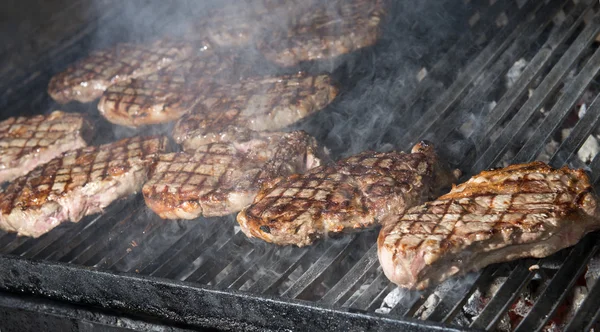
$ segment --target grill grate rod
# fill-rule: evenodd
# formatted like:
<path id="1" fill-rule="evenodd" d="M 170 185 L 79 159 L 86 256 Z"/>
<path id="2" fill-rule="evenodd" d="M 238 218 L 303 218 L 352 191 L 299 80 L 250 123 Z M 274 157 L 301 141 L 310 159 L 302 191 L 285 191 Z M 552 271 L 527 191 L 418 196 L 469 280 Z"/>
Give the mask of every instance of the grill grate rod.
<path id="1" fill-rule="evenodd" d="M 519 163 L 530 159 L 539 153 L 554 131 L 558 129 L 564 118 L 571 112 L 581 96 L 597 74 L 600 68 L 600 48 L 598 48 L 584 66 L 578 75 L 569 85 L 563 95 L 549 112 L 544 120 L 520 150 L 514 158 L 514 162 Z"/>
<path id="2" fill-rule="evenodd" d="M 550 59 L 554 56 L 561 45 L 574 33 L 576 29 L 581 23 L 586 15 L 592 11 L 589 7 L 575 20 L 573 24 L 568 24 L 568 20 L 565 20 L 562 25 L 553 31 L 544 45 L 531 60 L 521 74 L 519 78 L 507 92 L 501 97 L 493 111 L 489 112 L 481 127 L 470 136 L 470 140 L 475 144 L 481 145 L 491 134 L 509 114 L 510 110 L 514 108 L 518 100 L 523 97 L 534 80 L 549 63 Z M 467 165 L 463 164 L 460 166 L 464 167 Z"/>
<path id="3" fill-rule="evenodd" d="M 533 276 L 534 273 L 527 268 L 520 268 L 524 266 L 528 267 L 536 263 L 536 259 L 527 259 L 523 261 L 520 261 L 510 274 L 507 280 L 502 285 L 473 322 L 470 327 L 479 329 L 492 330 L 497 323 L 503 316 L 505 312 L 509 309 L 511 304 L 515 301 L 520 294 L 521 290 Z"/>
<path id="4" fill-rule="evenodd" d="M 195 232 L 190 232 L 189 236 L 185 236 L 174 244 L 171 248 L 158 258 L 154 260 L 151 264 L 144 268 L 143 273 L 154 276 L 178 275 L 187 267 L 195 263 L 189 264 L 203 253 L 208 253 L 207 250 L 212 246 L 219 243 L 223 243 L 234 235 L 233 231 L 233 227 L 227 227 L 223 224 L 221 227 L 217 226 L 212 228 L 216 230 L 203 240 L 198 241 Z M 204 231 L 204 228 L 199 228 L 198 232 Z M 161 260 L 163 255 L 165 259 Z"/>
<path id="5" fill-rule="evenodd" d="M 535 1 L 529 1 L 522 10 L 518 12 L 514 18 L 496 34 L 494 38 L 480 54 L 471 62 L 467 66 L 464 72 L 460 74 L 454 82 L 420 118 L 416 123 L 408 128 L 406 132 L 398 141 L 406 147 L 414 145 L 414 138 L 419 136 L 423 132 L 428 131 L 439 117 L 447 113 L 451 106 L 461 97 L 477 75 L 497 58 L 506 47 L 519 33 L 523 26 L 529 24 L 525 19 L 528 13 L 536 12 L 545 4 Z M 558 0 L 554 0 L 552 3 L 561 2 Z"/>
<path id="6" fill-rule="evenodd" d="M 521 137 L 532 116 L 547 100 L 552 92 L 556 90 L 562 79 L 581 56 L 600 31 L 600 19 L 597 14 L 593 20 L 580 34 L 552 69 L 517 113 L 506 126 L 495 140 L 491 142 L 487 149 L 482 154 L 476 162 L 470 169 L 470 173 L 475 173 L 497 163 L 501 158 L 508 147 L 511 146 L 510 142 L 515 141 L 517 137 Z"/>
<path id="7" fill-rule="evenodd" d="M 353 237 L 346 237 L 335 243 L 328 248 L 319 259 L 312 264 L 295 283 L 282 294 L 283 297 L 296 298 L 321 275 L 324 271 L 332 266 L 332 264 L 338 263 L 343 259 L 344 259 L 351 249 L 357 245 L 356 242 L 357 236 Z"/>
<path id="8" fill-rule="evenodd" d="M 577 280 L 578 276 L 584 273 L 587 268 L 587 263 L 592 256 L 596 253 L 600 244 L 594 245 L 590 236 L 586 236 L 577 246 L 572 249 L 570 253 L 543 292 L 536 301 L 525 318 L 519 324 L 514 332 L 529 331 L 538 331 L 542 329 L 566 297 L 569 290 L 573 287 Z"/>
<path id="9" fill-rule="evenodd" d="M 596 322 L 600 320 L 600 279 L 597 279 L 593 286 L 591 288 L 586 298 L 579 308 L 574 316 L 565 328 L 565 332 L 571 332 L 588 331 Z"/>
<path id="10" fill-rule="evenodd" d="M 422 133 L 417 140 L 421 140 L 424 135 L 428 135 L 427 139 L 436 142 L 442 142 L 450 132 L 460 127 L 465 111 L 477 109 L 481 110 L 482 102 L 481 97 L 489 94 L 490 90 L 496 86 L 504 73 L 528 50 L 530 46 L 536 42 L 541 34 L 552 21 L 546 18 L 556 16 L 556 12 L 560 10 L 559 2 L 556 2 L 551 5 L 546 6 L 536 14 L 534 20 L 530 21 L 528 25 L 522 27 L 514 41 L 487 70 L 483 70 L 481 74 L 476 78 L 472 84 L 473 88 L 458 103 L 456 107 L 453 107 L 454 111 L 450 113 L 449 118 L 438 118 L 431 131 Z M 583 6 L 579 6 L 580 10 L 572 12 L 571 15 L 576 15 L 581 13 Z"/>
<path id="11" fill-rule="evenodd" d="M 375 310 L 374 306 L 379 302 L 390 292 L 397 286 L 389 281 L 383 272 L 378 268 L 373 268 L 377 271 L 376 276 L 366 289 L 357 296 L 350 297 L 342 306 L 345 307 L 350 307 L 358 309 Z"/>
<path id="12" fill-rule="evenodd" d="M 359 281 L 368 271 L 372 267 L 378 262 L 377 253 L 377 244 L 374 244 L 350 270 L 350 271 L 339 280 L 337 284 L 328 291 L 319 302 L 325 304 L 335 304 L 355 285 L 359 282 Z"/>
<path id="13" fill-rule="evenodd" d="M 409 108 L 414 105 L 426 94 L 427 90 L 433 89 L 442 80 L 445 86 L 453 83 L 445 81 L 452 80 L 457 65 L 464 62 L 468 56 L 464 53 L 474 47 L 473 42 L 479 36 L 487 36 L 495 32 L 497 26 L 488 22 L 494 22 L 498 14 L 507 10 L 511 7 L 516 7 L 516 3 L 509 1 L 497 1 L 488 6 L 479 18 L 476 24 L 463 35 L 442 57 L 428 72 L 427 74 L 414 90 L 410 92 L 406 98 L 406 107 Z"/>
<path id="14" fill-rule="evenodd" d="M 584 116 L 579 120 L 566 140 L 562 142 L 562 143 L 558 149 L 551 158 L 550 163 L 553 167 L 558 167 L 566 162 L 573 157 L 599 123 L 600 117 L 600 97 L 597 96 L 589 106 Z"/>

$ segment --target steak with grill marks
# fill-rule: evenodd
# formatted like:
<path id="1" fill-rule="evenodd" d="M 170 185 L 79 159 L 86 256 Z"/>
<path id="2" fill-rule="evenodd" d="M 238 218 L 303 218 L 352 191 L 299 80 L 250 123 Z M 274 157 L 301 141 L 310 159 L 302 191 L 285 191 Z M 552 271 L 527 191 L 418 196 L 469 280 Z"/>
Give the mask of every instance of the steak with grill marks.
<path id="1" fill-rule="evenodd" d="M 0 182 L 10 181 L 19 176 L 26 174 L 37 166 L 45 163 L 58 156 L 63 152 L 87 146 L 86 140 L 90 138 L 92 130 L 92 125 L 83 115 L 75 113 L 67 113 L 60 111 L 55 111 L 48 115 L 38 115 L 30 117 L 12 117 L 0 122 Z"/>
<path id="2" fill-rule="evenodd" d="M 284 66 L 293 66 L 303 61 L 316 60 L 335 57 L 362 48 L 375 44 L 380 34 L 380 24 L 385 10 L 384 0 L 336 0 L 310 7 L 298 15 L 292 15 L 289 24 L 270 29 L 258 42 L 258 47 L 267 59 Z"/>
<path id="3" fill-rule="evenodd" d="M 168 140 L 163 137 L 152 137 L 146 138 L 134 137 L 103 145 L 87 147 L 66 152 L 62 155 L 16 179 L 0 195 L 0 229 L 26 236 L 37 237 L 49 231 L 65 221 L 77 222 L 87 215 L 100 212 L 115 200 L 127 196 L 140 190 L 147 177 L 147 172 L 153 165 L 157 153 L 165 151 Z"/>
<path id="4" fill-rule="evenodd" d="M 311 170 L 302 175 L 298 174 L 287 177 L 282 177 L 264 184 L 253 203 L 238 214 L 237 220 L 246 235 L 281 245 L 294 244 L 301 247 L 312 244 L 316 239 L 335 233 L 354 231 L 376 226 L 386 215 L 401 213 L 410 207 L 424 202 L 441 188 L 456 179 L 456 175 L 446 171 L 439 162 L 432 146 L 423 142 L 414 146 L 410 154 L 399 152 L 382 153 L 369 151 L 338 161 L 335 165 L 325 165 Z"/>
<path id="5" fill-rule="evenodd" d="M 435 200 L 410 209 L 405 213 L 397 213 L 386 219 L 378 239 L 378 249 L 379 259 L 386 275 L 391 281 L 403 287 L 421 289 L 437 284 L 453 276 L 480 269 L 490 264 L 508 261 L 524 257 L 545 257 L 561 249 L 574 245 L 588 232 L 600 229 L 597 199 L 593 193 L 587 175 L 581 170 L 572 170 L 565 167 L 557 170 L 541 162 L 533 162 L 528 164 L 511 165 L 503 169 L 484 171 Z"/>
<path id="6" fill-rule="evenodd" d="M 89 56 L 70 66 L 64 71 L 52 77 L 49 83 L 48 92 L 53 99 L 62 104 L 75 100 L 81 102 L 90 102 L 100 97 L 105 90 L 113 84 L 153 73 L 168 65 L 186 58 L 192 54 L 194 48 L 190 43 L 165 40 L 160 40 L 149 44 L 121 43 L 111 48 L 93 52 Z"/>
<path id="7" fill-rule="evenodd" d="M 116 124 L 132 127 L 169 122 L 177 119 L 192 108 L 200 99 L 209 95 L 213 85 L 224 71 L 228 73 L 233 65 L 232 57 L 206 50 L 201 55 L 188 59 L 149 75 L 139 78 L 133 78 L 110 86 L 104 93 L 98 104 L 98 108 L 101 114 L 109 121 Z"/>
<path id="8" fill-rule="evenodd" d="M 192 150 L 201 145 L 217 141 L 232 140 L 242 132 L 250 130 L 259 131 L 274 131 L 289 125 L 327 106 L 335 97 L 338 91 L 328 75 L 318 75 L 314 76 L 303 73 L 270 77 L 250 77 L 231 84 L 217 85 L 214 90 L 204 96 L 193 110 L 181 117 L 176 124 L 173 131 L 173 137 L 177 143 L 183 144 L 184 149 Z"/>
<path id="9" fill-rule="evenodd" d="M 327 158 L 326 153 L 317 145 L 316 140 L 304 132 L 297 131 L 290 133 L 257 133 L 252 137 L 232 143 L 213 143 L 201 146 L 195 151 L 173 153 L 161 155 L 153 176 L 143 187 L 144 198 L 148 206 L 164 219 L 193 219 L 200 216 L 221 216 L 236 212 L 251 203 L 262 182 L 277 176 L 281 176 L 303 171 L 321 164 L 323 158 Z"/>

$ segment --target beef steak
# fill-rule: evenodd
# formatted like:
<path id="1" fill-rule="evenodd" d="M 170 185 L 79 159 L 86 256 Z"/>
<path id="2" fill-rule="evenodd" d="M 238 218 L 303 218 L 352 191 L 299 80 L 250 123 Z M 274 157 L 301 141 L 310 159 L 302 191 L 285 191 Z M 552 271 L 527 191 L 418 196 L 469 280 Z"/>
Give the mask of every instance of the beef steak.
<path id="1" fill-rule="evenodd" d="M 184 149 L 192 150 L 203 144 L 235 138 L 242 131 L 252 130 L 259 131 L 274 131 L 289 125 L 327 106 L 335 97 L 338 91 L 328 75 L 310 75 L 303 73 L 298 74 L 266 77 L 250 77 L 231 84 L 220 84 L 202 98 L 199 105 L 179 119 L 173 130 L 173 137 L 177 143 L 183 144 Z"/>
<path id="2" fill-rule="evenodd" d="M 401 213 L 410 207 L 425 201 L 440 188 L 456 178 L 444 170 L 439 163 L 432 146 L 425 143 L 415 145 L 410 154 L 399 152 L 382 153 L 369 151 L 338 161 L 335 165 L 327 165 L 311 169 L 303 175 L 297 174 L 287 177 L 282 177 L 264 184 L 252 204 L 239 213 L 237 219 L 246 235 L 281 245 L 293 244 L 299 246 L 311 245 L 316 239 L 335 233 L 348 232 L 376 226 L 386 215 Z"/>
<path id="3" fill-rule="evenodd" d="M 188 111 L 201 99 L 209 95 L 220 73 L 230 70 L 233 66 L 231 58 L 222 54 L 218 54 L 210 50 L 206 50 L 199 55 L 170 66 L 147 76 L 125 80 L 110 86 L 104 93 L 98 104 L 98 110 L 110 122 L 121 125 L 131 127 L 169 122 L 175 120 Z"/>
<path id="4" fill-rule="evenodd" d="M 166 40 L 160 40 L 147 44 L 121 43 L 108 49 L 99 50 L 92 53 L 87 57 L 70 66 L 64 71 L 53 76 L 49 82 L 48 93 L 56 101 L 63 104 L 75 100 L 81 102 L 90 102 L 100 97 L 105 90 L 113 84 L 149 74 L 157 71 L 174 62 L 183 60 L 191 55 L 194 49 L 192 45 L 186 42 L 182 42 Z"/>
<path id="5" fill-rule="evenodd" d="M 260 50 L 266 58 L 282 66 L 294 66 L 303 61 L 331 58 L 362 48 L 373 45 L 378 40 L 380 32 L 380 23 L 385 11 L 384 0 L 335 0 L 327 2 L 320 2 L 303 10 L 301 14 L 290 16 L 290 22 L 271 29 L 257 43 Z"/>
<path id="6" fill-rule="evenodd" d="M 319 165 L 326 154 L 318 147 L 315 139 L 300 130 L 292 133 L 256 133 L 251 137 L 232 143 L 213 143 L 201 146 L 195 151 L 165 154 L 161 155 L 153 176 L 143 187 L 144 198 L 148 206 L 163 218 L 170 219 L 193 219 L 200 216 L 221 216 L 236 212 L 251 203 L 261 183 L 274 177 L 300 172 Z"/>
<path id="7" fill-rule="evenodd" d="M 13 181 L 0 195 L 0 229 L 26 236 L 37 237 L 49 231 L 65 221 L 77 222 L 87 215 L 100 212 L 115 200 L 139 191 L 146 180 L 148 171 L 155 161 L 156 154 L 165 151 L 168 140 L 164 137 L 134 137 L 103 145 L 87 147 L 69 151 Z"/>
<path id="8" fill-rule="evenodd" d="M 12 117 L 0 122 L 0 182 L 10 181 L 29 172 L 39 165 L 43 164 L 65 152 L 86 146 L 92 130 L 92 125 L 83 115 L 76 113 L 67 113 L 60 111 L 55 111 L 47 115 L 38 115 L 30 117 Z"/>
<path id="9" fill-rule="evenodd" d="M 414 207 L 403 213 L 396 213 L 386 218 L 378 240 L 379 259 L 386 275 L 391 281 L 403 287 L 421 289 L 437 284 L 450 277 L 480 269 L 490 264 L 508 261 L 524 257 L 544 257 L 578 242 L 586 233 L 600 228 L 597 199 L 593 193 L 587 175 L 581 170 L 572 170 L 565 167 L 557 170 L 541 162 L 533 162 L 528 164 L 512 165 L 502 169 L 482 172 L 436 200 Z"/>

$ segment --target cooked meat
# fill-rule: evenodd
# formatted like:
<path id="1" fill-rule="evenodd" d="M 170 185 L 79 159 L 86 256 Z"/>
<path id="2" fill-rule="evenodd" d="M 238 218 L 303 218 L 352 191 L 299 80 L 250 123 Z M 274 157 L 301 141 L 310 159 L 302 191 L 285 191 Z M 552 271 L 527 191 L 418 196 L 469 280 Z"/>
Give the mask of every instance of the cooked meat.
<path id="1" fill-rule="evenodd" d="M 100 212 L 115 200 L 139 191 L 147 177 L 147 172 L 154 162 L 156 154 L 165 150 L 167 142 L 165 137 L 154 137 L 148 138 L 134 137 L 99 146 L 92 146 L 66 152 L 62 155 L 18 178 L 11 183 L 6 190 L 0 193 L 0 229 L 26 236 L 38 237 L 67 220 L 77 222 L 87 215 Z"/>
<path id="2" fill-rule="evenodd" d="M 246 140 L 233 143 L 213 143 L 201 146 L 195 151 L 165 154 L 161 156 L 153 176 L 143 187 L 143 192 L 147 205 L 164 219 L 193 219 L 200 216 L 221 216 L 236 212 L 251 203 L 261 183 L 274 177 L 287 175 L 305 170 L 319 165 L 325 154 L 318 146 L 314 138 L 301 131 L 296 131 L 291 133 L 258 133 Z"/>
<path id="3" fill-rule="evenodd" d="M 480 269 L 490 264 L 508 261 L 524 257 L 545 257 L 559 250 L 573 245 L 588 232 L 599 229 L 597 199 L 591 191 L 589 180 L 583 171 L 564 168 L 556 170 L 539 161 L 527 164 L 514 165 L 501 169 L 482 172 L 438 199 L 410 209 L 405 214 L 397 213 L 386 219 L 378 239 L 379 259 L 386 275 L 391 281 L 403 287 L 422 289 L 437 284 L 450 277 Z"/>
<path id="4" fill-rule="evenodd" d="M 292 15 L 296 15 L 299 9 L 307 6 L 308 1 L 270 0 L 244 0 L 209 10 L 198 22 L 193 24 L 190 28 L 189 34 L 191 38 L 197 37 L 202 38 L 206 38 L 216 46 L 223 47 L 239 47 L 247 45 L 261 38 L 262 34 L 266 31 L 273 29 L 275 25 L 287 21 L 288 17 Z"/>
<path id="5" fill-rule="evenodd" d="M 206 50 L 202 55 L 185 60 L 181 63 L 165 68 L 157 72 L 141 78 L 134 78 L 115 84 L 108 88 L 98 103 L 98 108 L 101 114 L 112 123 L 131 127 L 168 122 L 175 120 L 188 111 L 203 97 L 210 93 L 212 85 L 220 73 L 232 67 L 232 61 L 229 57 Z"/>
<path id="6" fill-rule="evenodd" d="M 317 239 L 335 233 L 354 231 L 375 226 L 388 215 L 402 213 L 408 208 L 426 201 L 441 186 L 447 185 L 456 178 L 446 171 L 438 162 L 432 146 L 423 142 L 413 147 L 411 154 L 399 152 L 380 153 L 367 151 L 339 161 L 334 165 L 315 168 L 302 175 L 295 174 L 286 178 L 280 178 L 264 184 L 253 203 L 239 213 L 237 219 L 246 235 L 281 245 L 294 244 L 300 247 L 311 244 Z"/>
<path id="7" fill-rule="evenodd" d="M 185 115 L 176 124 L 172 135 L 176 142 L 182 144 L 186 150 L 194 149 L 201 145 L 216 141 L 221 141 L 230 134 L 246 130 L 266 131 L 277 130 L 289 125 L 323 108 L 331 102 L 337 94 L 337 88 L 333 85 L 329 76 L 325 75 L 310 76 L 304 73 L 291 75 L 257 78 L 248 78 L 232 84 L 219 85 L 201 100 L 201 104 Z"/>
<path id="8" fill-rule="evenodd" d="M 92 132 L 92 127 L 85 117 L 76 113 L 66 113 L 59 111 L 55 111 L 48 115 L 38 115 L 30 117 L 12 117 L 0 122 L 0 183 L 11 180 L 27 173 L 39 165 L 44 164 L 64 152 L 87 146 L 86 141 Z"/>
<path id="9" fill-rule="evenodd" d="M 265 36 L 258 41 L 258 47 L 267 59 L 284 66 L 293 66 L 303 61 L 316 60 L 335 57 L 362 48 L 375 44 L 380 34 L 380 24 L 384 11 L 384 0 L 334 0 L 336 1 L 322 3 L 308 9 L 302 14 L 293 17 L 288 26 L 284 25 L 270 30 Z"/>
<path id="10" fill-rule="evenodd" d="M 193 48 L 189 43 L 160 40 L 146 45 L 142 44 L 122 43 L 108 49 L 93 52 L 86 58 L 70 66 L 64 71 L 51 78 L 48 88 L 48 92 L 53 99 L 60 103 L 66 103 L 73 100 L 84 102 L 90 102 L 100 97 L 110 85 L 130 79 L 150 74 L 176 61 L 180 61 L 191 55 Z"/>

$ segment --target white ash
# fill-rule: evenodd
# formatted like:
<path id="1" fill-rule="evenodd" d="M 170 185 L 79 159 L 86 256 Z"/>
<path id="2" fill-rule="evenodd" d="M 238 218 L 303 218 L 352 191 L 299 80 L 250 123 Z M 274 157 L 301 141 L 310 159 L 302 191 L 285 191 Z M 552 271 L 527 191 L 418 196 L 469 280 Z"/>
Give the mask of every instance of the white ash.
<path id="1" fill-rule="evenodd" d="M 570 302 L 571 304 L 566 315 L 565 314 L 564 322 L 568 322 L 572 319 L 583 302 L 586 298 L 589 292 L 587 287 L 583 286 L 574 286 L 570 293 L 571 300 Z"/>
<path id="2" fill-rule="evenodd" d="M 600 151 L 600 145 L 597 139 L 592 135 L 590 135 L 581 147 L 577 152 L 578 158 L 584 163 L 590 163 L 593 159 Z"/>
<path id="3" fill-rule="evenodd" d="M 558 142 L 552 139 L 552 140 L 545 145 L 543 150 L 541 152 L 537 158 L 537 160 L 548 163 L 554 154 L 558 149 L 560 145 Z"/>
<path id="4" fill-rule="evenodd" d="M 402 301 L 410 302 L 421 295 L 421 292 L 398 287 L 388 293 L 385 298 L 384 298 L 380 308 L 376 309 L 375 312 L 380 313 L 387 314 Z"/>
<path id="5" fill-rule="evenodd" d="M 513 86 L 520 77 L 521 75 L 528 63 L 524 58 L 520 58 L 520 59 L 516 61 L 513 65 L 508 71 L 506 75 L 506 88 L 509 89 Z"/>
<path id="6" fill-rule="evenodd" d="M 564 330 L 553 321 L 552 321 L 546 325 L 543 329 L 544 332 L 560 332 Z"/>
<path id="7" fill-rule="evenodd" d="M 427 76 L 428 72 L 426 68 L 424 66 L 417 74 L 417 79 L 419 82 L 421 81 Z"/>
<path id="8" fill-rule="evenodd" d="M 588 263 L 588 267 L 585 276 L 586 282 L 588 287 L 592 287 L 598 280 L 600 277 L 600 256 L 598 255 L 594 255 Z"/>
<path id="9" fill-rule="evenodd" d="M 585 103 L 583 103 L 580 107 L 578 111 L 578 118 L 580 119 L 584 117 L 587 112 L 587 107 Z"/>
<path id="10" fill-rule="evenodd" d="M 429 296 L 423 304 L 417 311 L 414 316 L 423 320 L 426 320 L 440 302 L 442 300 L 441 299 L 435 292 Z"/>
<path id="11" fill-rule="evenodd" d="M 467 300 L 467 301 L 462 310 L 467 314 L 474 317 L 474 320 L 478 316 L 485 305 L 484 298 L 484 294 L 479 290 L 481 289 L 476 289 Z"/>

